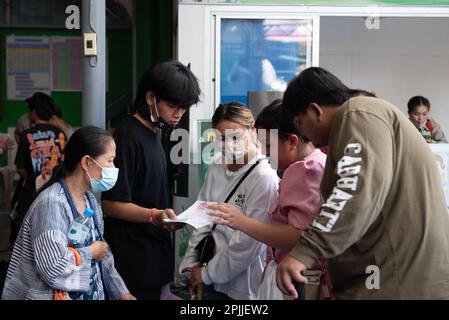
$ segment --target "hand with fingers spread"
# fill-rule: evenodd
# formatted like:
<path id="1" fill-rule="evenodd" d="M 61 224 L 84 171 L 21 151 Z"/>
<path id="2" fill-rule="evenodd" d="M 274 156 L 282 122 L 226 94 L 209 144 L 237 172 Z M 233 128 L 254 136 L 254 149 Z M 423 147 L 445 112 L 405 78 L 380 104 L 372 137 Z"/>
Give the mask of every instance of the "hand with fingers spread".
<path id="1" fill-rule="evenodd" d="M 215 224 L 227 226 L 235 230 L 241 230 L 241 228 L 245 223 L 248 218 L 239 210 L 233 206 L 229 204 L 223 203 L 224 204 L 211 205 L 206 208 L 213 211 L 208 213 L 208 215 L 216 217 L 222 219 L 216 219 L 214 222 Z"/>
<path id="2" fill-rule="evenodd" d="M 298 293 L 295 288 L 293 282 L 294 281 L 301 283 L 307 283 L 307 279 L 300 273 L 305 270 L 306 270 L 306 266 L 289 254 L 288 256 L 283 259 L 277 268 L 276 277 L 276 281 L 277 285 L 281 292 L 285 294 L 289 295 L 296 299 L 298 298 Z"/>

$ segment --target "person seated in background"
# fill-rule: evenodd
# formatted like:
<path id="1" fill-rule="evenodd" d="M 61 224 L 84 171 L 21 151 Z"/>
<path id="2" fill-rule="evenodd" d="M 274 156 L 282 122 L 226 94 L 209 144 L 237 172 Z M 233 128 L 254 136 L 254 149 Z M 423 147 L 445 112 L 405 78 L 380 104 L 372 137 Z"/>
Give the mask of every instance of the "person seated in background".
<path id="1" fill-rule="evenodd" d="M 408 103 L 408 110 L 409 118 L 411 121 L 419 131 L 425 140 L 429 143 L 448 143 L 444 133 L 441 127 L 434 119 L 429 117 L 430 111 L 430 101 L 426 98 L 422 96 L 415 96 L 410 99 Z"/>
<path id="2" fill-rule="evenodd" d="M 14 143 L 13 139 L 9 136 L 5 134 L 0 134 L 0 156 L 2 155 L 13 148 L 14 144 Z M 8 188 L 9 188 L 6 184 L 4 180 L 3 181 L 2 186 L 3 190 L 2 193 L 5 197 L 6 198 L 2 200 L 7 203 L 6 195 L 7 197 L 8 192 L 4 191 Z M 0 247 L 0 252 L 6 252 L 11 250 L 11 246 L 10 245 L 6 247 Z M 1 273 L 0 275 L 0 282 L 1 280 Z M 9 174 L 7 173 L 1 173 L 4 174 Z"/>
<path id="3" fill-rule="evenodd" d="M 33 125 L 30 120 L 29 113 L 31 111 L 30 108 L 28 112 L 19 117 L 15 128 L 14 135 L 15 142 L 18 144 L 20 140 L 20 137 L 23 131 L 30 128 Z M 21 187 L 23 184 L 23 180 L 20 178 L 13 196 L 11 203 L 11 210 L 17 202 L 18 193 L 20 195 Z M 32 106 L 28 105 L 28 109 L 29 108 Z"/>
<path id="4" fill-rule="evenodd" d="M 28 105 L 29 112 L 20 116 L 17 122 L 14 133 L 15 143 L 19 144 L 21 133 L 30 127 L 35 124 L 31 124 L 29 113 L 34 110 L 31 110 L 32 106 Z M 11 212 L 10 216 L 11 220 L 15 220 L 15 215 L 16 209 L 18 202 L 19 196 L 22 192 L 24 183 L 24 179 L 20 176 L 14 191 L 13 198 L 12 196 L 10 207 Z M 5 251 L 12 251 L 12 245 L 16 236 L 17 231 L 12 222 L 11 225 L 11 230 L 10 243 L 9 248 Z"/>
<path id="5" fill-rule="evenodd" d="M 54 115 L 52 117 L 49 123 L 58 128 L 64 132 L 67 139 L 71 139 L 70 138 L 73 134 L 75 130 L 73 128 L 70 124 L 66 123 L 64 119 L 63 118 L 63 114 L 61 109 L 59 106 L 55 105 Z"/>

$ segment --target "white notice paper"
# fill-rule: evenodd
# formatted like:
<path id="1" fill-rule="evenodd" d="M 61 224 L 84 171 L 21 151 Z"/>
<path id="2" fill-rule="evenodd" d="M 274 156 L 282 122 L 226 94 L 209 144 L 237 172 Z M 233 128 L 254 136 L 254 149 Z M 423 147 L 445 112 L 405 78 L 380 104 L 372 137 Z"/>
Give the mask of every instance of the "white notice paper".
<path id="1" fill-rule="evenodd" d="M 188 224 L 192 226 L 196 229 L 209 225 L 213 224 L 213 221 L 217 219 L 217 217 L 210 216 L 206 213 L 214 211 L 207 209 L 207 206 L 212 205 L 218 203 L 212 202 L 200 201 L 196 201 L 194 204 L 178 216 L 175 220 L 171 219 L 164 219 L 164 222 L 171 223 L 184 223 Z"/>

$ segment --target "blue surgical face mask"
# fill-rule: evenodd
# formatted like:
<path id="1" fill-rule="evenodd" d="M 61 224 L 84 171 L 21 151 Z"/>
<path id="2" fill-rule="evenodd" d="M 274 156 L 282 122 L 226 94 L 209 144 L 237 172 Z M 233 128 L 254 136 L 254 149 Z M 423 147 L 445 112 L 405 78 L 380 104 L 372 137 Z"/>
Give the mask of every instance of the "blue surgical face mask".
<path id="1" fill-rule="evenodd" d="M 103 167 L 90 157 L 89 157 L 93 162 L 101 168 L 102 168 L 102 175 L 101 179 L 92 179 L 87 171 L 86 172 L 90 180 L 91 188 L 92 186 L 92 191 L 95 193 L 104 192 L 109 190 L 113 188 L 117 181 L 118 177 L 119 169 L 117 168 L 111 168 Z"/>

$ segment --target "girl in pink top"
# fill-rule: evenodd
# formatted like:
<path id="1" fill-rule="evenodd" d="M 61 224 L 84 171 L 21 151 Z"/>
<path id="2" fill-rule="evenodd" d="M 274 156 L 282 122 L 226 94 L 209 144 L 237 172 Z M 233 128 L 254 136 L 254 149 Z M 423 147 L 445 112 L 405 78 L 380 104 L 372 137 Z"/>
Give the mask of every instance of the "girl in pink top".
<path id="1" fill-rule="evenodd" d="M 269 260 L 258 296 L 261 299 L 283 299 L 282 293 L 277 289 L 275 278 L 277 264 L 285 257 L 298 241 L 302 233 L 312 221 L 315 215 L 319 210 L 321 205 L 320 192 L 320 185 L 326 161 L 326 155 L 316 148 L 304 137 L 300 135 L 297 125 L 293 122 L 285 120 L 282 115 L 281 100 L 276 100 L 262 111 L 256 122 L 256 128 L 261 129 L 278 129 L 277 141 L 270 141 L 270 136 L 266 136 L 266 152 L 273 166 L 277 162 L 278 168 L 284 171 L 279 188 L 279 197 L 276 205 L 269 212 L 269 223 L 249 218 L 233 206 L 226 204 L 221 204 L 208 207 L 216 211 L 209 214 L 220 218 L 215 223 L 225 225 L 233 229 L 241 230 L 257 240 L 265 243 L 274 249 L 274 261 L 270 251 L 268 255 Z M 321 269 L 324 265 L 324 259 L 316 263 L 315 267 Z M 277 143 L 277 151 L 272 147 L 273 143 Z"/>

